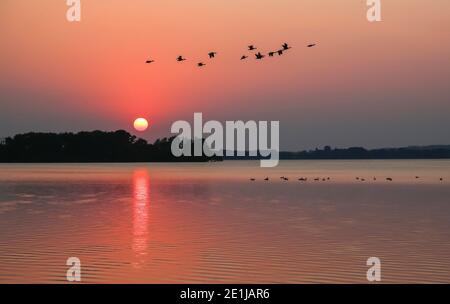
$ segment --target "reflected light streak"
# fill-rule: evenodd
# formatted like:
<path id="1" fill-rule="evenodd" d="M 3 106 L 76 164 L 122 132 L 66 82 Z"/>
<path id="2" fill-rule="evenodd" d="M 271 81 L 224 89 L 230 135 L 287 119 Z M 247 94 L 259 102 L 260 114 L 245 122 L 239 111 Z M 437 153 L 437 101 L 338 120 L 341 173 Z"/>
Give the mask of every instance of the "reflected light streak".
<path id="1" fill-rule="evenodd" d="M 137 259 L 134 265 L 138 268 L 143 261 L 142 258 L 147 255 L 148 241 L 148 223 L 150 199 L 150 181 L 148 173 L 146 169 L 136 169 L 133 174 L 133 241 L 132 248 Z"/>

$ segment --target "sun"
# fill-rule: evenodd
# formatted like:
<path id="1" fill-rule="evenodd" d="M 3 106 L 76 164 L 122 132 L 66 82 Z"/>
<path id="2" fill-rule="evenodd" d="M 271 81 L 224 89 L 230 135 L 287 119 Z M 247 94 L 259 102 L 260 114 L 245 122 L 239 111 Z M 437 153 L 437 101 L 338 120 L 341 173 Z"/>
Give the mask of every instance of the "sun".
<path id="1" fill-rule="evenodd" d="M 134 122 L 134 126 L 135 130 L 142 132 L 143 131 L 147 130 L 148 126 L 148 121 L 144 118 L 137 118 Z"/>

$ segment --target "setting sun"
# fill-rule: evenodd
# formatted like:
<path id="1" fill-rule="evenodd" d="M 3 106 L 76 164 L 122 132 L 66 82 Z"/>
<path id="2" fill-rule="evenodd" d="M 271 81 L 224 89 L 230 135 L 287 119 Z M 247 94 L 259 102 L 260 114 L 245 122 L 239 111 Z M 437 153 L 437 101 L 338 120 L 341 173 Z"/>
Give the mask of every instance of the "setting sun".
<path id="1" fill-rule="evenodd" d="M 148 127 L 148 121 L 146 119 L 142 118 L 137 118 L 134 122 L 134 128 L 138 131 L 145 131 Z"/>

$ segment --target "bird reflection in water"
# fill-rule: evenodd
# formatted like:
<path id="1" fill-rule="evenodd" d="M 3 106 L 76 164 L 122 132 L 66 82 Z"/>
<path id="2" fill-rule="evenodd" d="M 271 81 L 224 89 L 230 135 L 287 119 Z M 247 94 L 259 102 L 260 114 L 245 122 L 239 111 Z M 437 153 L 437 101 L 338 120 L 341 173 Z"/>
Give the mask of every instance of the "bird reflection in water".
<path id="1" fill-rule="evenodd" d="M 148 241 L 148 226 L 150 202 L 150 179 L 146 169 L 136 169 L 133 174 L 133 241 L 132 248 L 136 258 L 134 265 L 135 267 L 139 267 L 144 261 L 145 256 L 147 255 Z"/>

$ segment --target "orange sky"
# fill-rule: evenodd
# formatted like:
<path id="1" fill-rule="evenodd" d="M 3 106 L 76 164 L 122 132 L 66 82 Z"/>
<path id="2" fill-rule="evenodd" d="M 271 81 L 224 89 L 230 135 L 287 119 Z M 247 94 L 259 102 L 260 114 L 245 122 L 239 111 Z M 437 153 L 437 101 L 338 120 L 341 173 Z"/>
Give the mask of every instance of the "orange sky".
<path id="1" fill-rule="evenodd" d="M 143 116 L 150 120 L 152 127 L 141 136 L 151 139 L 169 134 L 170 124 L 179 118 L 192 121 L 193 111 L 203 112 L 206 119 L 280 120 L 281 149 L 308 148 L 328 144 L 340 146 L 358 145 L 373 146 L 449 143 L 450 90 L 448 85 L 450 73 L 450 2 L 445 0 L 382 0 L 382 23 L 367 22 L 365 0 L 229 0 L 225 1 L 191 0 L 150 1 L 146 0 L 82 0 L 82 22 L 70 24 L 65 18 L 67 7 L 64 0 L 2 0 L 0 8 L 0 137 L 30 131 L 72 131 L 97 129 L 112 130 L 123 128 L 131 131 L 134 118 Z M 259 62 L 253 59 L 245 62 L 239 60 L 249 44 L 255 44 L 262 52 L 277 49 L 285 40 L 295 47 L 283 57 L 272 58 Z M 218 56 L 213 62 L 206 58 L 210 50 L 218 51 Z M 199 60 L 208 63 L 204 69 L 198 69 L 195 65 Z M 181 54 L 189 59 L 179 64 L 174 59 Z M 315 49 L 304 48 L 310 41 L 319 43 Z M 149 57 L 157 61 L 151 65 L 144 64 Z"/>

